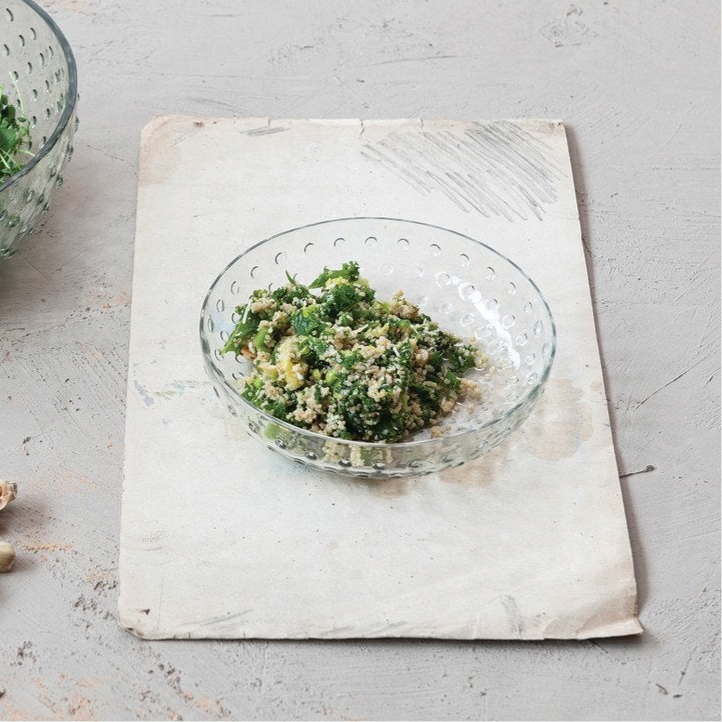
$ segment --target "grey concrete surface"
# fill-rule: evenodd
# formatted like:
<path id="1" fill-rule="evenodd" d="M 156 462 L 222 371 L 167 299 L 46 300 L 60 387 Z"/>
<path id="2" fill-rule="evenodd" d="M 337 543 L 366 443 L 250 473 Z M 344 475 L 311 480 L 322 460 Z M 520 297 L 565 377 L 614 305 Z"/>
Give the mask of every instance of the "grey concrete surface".
<path id="1" fill-rule="evenodd" d="M 45 0 L 75 49 L 80 69 L 81 121 L 74 158 L 45 226 L 0 271 L 0 475 L 19 482 L 20 498 L 0 515 L 0 537 L 14 542 L 19 552 L 15 570 L 0 578 L 0 719 L 305 718 L 320 719 L 719 719 L 719 7 L 715 0 L 541 0 L 518 2 L 215 0 Z M 570 128 L 578 196 L 620 468 L 626 474 L 653 465 L 656 470 L 622 478 L 646 632 L 641 638 L 572 643 L 312 642 L 142 642 L 117 627 L 115 619 L 124 404 L 139 129 L 156 113 L 292 117 L 563 118 Z"/>

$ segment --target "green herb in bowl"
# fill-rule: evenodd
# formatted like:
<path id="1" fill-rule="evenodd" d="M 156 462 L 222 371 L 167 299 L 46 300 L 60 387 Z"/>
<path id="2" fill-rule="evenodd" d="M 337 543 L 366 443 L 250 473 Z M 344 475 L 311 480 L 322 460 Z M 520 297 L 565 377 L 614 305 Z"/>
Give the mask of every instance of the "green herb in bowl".
<path id="1" fill-rule="evenodd" d="M 463 377 L 469 370 L 486 365 L 487 359 L 476 347 L 443 330 L 398 291 L 387 301 L 379 300 L 367 280 L 359 277 L 359 264 L 351 260 L 335 271 L 327 268 L 307 287 L 288 275 L 288 284 L 271 292 L 262 288 L 253 292 L 248 303 L 236 308 L 239 319 L 222 352 L 241 354 L 253 362 L 254 372 L 243 381 L 242 396 L 259 408 L 290 424 L 335 438 L 362 441 L 399 442 L 418 431 L 431 427 L 432 436 L 442 434 L 441 422 L 462 400 L 479 398 L 479 385 Z"/>
<path id="2" fill-rule="evenodd" d="M 30 149 L 30 123 L 23 113 L 22 104 L 17 107 L 10 102 L 8 97 L 4 92 L 4 86 L 0 85 L 0 183 L 21 170 L 24 165 L 24 156 L 32 156 Z"/>

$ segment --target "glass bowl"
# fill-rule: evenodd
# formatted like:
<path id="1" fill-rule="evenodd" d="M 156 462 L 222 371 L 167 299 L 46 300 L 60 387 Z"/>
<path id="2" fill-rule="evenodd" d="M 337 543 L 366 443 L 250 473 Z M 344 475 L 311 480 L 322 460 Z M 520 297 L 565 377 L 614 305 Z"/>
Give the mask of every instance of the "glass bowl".
<path id="1" fill-rule="evenodd" d="M 214 281 L 203 303 L 200 321 L 200 341 L 206 370 L 218 398 L 249 433 L 272 450 L 297 462 L 323 470 L 364 477 L 397 477 L 429 473 L 460 465 L 489 451 L 511 434 L 526 419 L 542 393 L 552 365 L 556 343 L 555 328 L 550 309 L 534 282 L 514 263 L 490 247 L 463 234 L 432 225 L 400 219 L 361 217 L 325 221 L 283 232 L 257 244 L 234 259 Z M 463 403 L 443 420 L 449 431 L 439 438 L 432 438 L 427 430 L 401 443 L 370 443 L 335 439 L 290 425 L 256 408 L 240 396 L 238 381 L 252 372 L 252 364 L 239 355 L 219 353 L 238 319 L 234 308 L 245 303 L 254 289 L 286 284 L 286 270 L 304 284 L 313 280 L 324 266 L 334 268 L 349 260 L 358 261 L 363 275 L 383 300 L 399 289 L 443 328 L 465 338 L 471 337 L 489 357 L 489 366 L 466 375 L 481 384 L 483 399 L 473 410 Z"/>
<path id="2" fill-rule="evenodd" d="M 69 44 L 55 23 L 40 7 L 30 0 L 0 0 L 0 53 L 3 91 L 17 108 L 20 104 L 30 123 L 31 152 L 35 153 L 20 171 L 0 184 L 0 258 L 11 256 L 23 238 L 32 234 L 39 224 L 42 216 L 48 209 L 52 194 L 63 182 L 62 169 L 73 152 L 72 141 L 76 128 L 77 75 L 75 61 Z"/>

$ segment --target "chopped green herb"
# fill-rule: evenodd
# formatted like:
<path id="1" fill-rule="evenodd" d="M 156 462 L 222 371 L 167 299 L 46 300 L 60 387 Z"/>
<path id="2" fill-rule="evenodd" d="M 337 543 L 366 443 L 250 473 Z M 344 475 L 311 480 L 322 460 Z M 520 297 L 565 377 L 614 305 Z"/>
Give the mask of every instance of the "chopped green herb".
<path id="1" fill-rule="evenodd" d="M 21 102 L 17 107 L 11 103 L 7 95 L 3 92 L 4 86 L 0 84 L 0 184 L 23 168 L 22 155 L 33 156 L 29 150 L 30 144 L 30 123 L 24 115 Z"/>
<path id="2" fill-rule="evenodd" d="M 340 278 L 351 282 L 356 281 L 359 277 L 359 264 L 353 260 L 349 262 L 342 264 L 342 268 L 338 270 L 329 270 L 326 266 L 320 275 L 309 286 L 309 288 L 321 288 L 325 286 L 329 280 Z"/>
<path id="3" fill-rule="evenodd" d="M 439 431 L 439 423 L 463 398 L 479 398 L 478 384 L 463 378 L 466 372 L 487 362 L 477 348 L 444 331 L 398 290 L 389 301 L 379 301 L 365 279 L 359 277 L 359 263 L 350 261 L 337 270 L 326 268 L 307 288 L 287 273 L 289 284 L 273 291 L 255 290 L 248 303 L 235 309 L 239 319 L 222 352 L 234 352 L 253 360 L 254 371 L 243 383 L 242 394 L 247 400 L 276 417 L 300 427 L 337 438 L 367 441 L 400 442 L 415 432 L 432 426 L 432 434 Z"/>

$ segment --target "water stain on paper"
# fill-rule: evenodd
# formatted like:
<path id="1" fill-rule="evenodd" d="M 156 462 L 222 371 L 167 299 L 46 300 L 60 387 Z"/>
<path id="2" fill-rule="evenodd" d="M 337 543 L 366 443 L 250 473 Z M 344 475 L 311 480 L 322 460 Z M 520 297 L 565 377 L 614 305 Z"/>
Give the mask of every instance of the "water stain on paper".
<path id="1" fill-rule="evenodd" d="M 190 135 L 196 133 L 202 128 L 204 124 L 186 117 L 164 116 L 153 119 L 143 130 L 141 142 L 142 146 L 141 163 L 139 169 L 139 186 L 161 184 L 172 177 L 178 167 L 180 159 L 179 145 Z"/>
<path id="2" fill-rule="evenodd" d="M 577 387 L 568 379 L 550 379 L 543 395 L 519 431 L 521 447 L 538 458 L 551 461 L 556 461 L 573 456 L 581 445 L 593 436 L 593 405 L 583 399 L 584 394 L 582 389 Z"/>
<path id="3" fill-rule="evenodd" d="M 596 395 L 604 395 L 605 391 L 604 387 L 601 381 L 594 381 L 588 386 L 591 392 Z"/>
<path id="4" fill-rule="evenodd" d="M 499 477 L 501 471 L 507 462 L 509 449 L 505 442 L 479 458 L 455 468 L 445 470 L 439 473 L 439 477 L 443 482 L 473 487 L 487 487 L 492 485 Z"/>
<path id="5" fill-rule="evenodd" d="M 362 484 L 374 495 L 383 498 L 396 498 L 404 495 L 410 492 L 412 487 L 417 480 L 413 478 L 409 479 L 396 479 L 373 478 L 369 479 L 355 479 L 354 483 Z"/>
<path id="6" fill-rule="evenodd" d="M 444 482 L 474 487 L 489 486 L 498 480 L 509 460 L 510 451 L 514 446 L 541 459 L 555 461 L 573 456 L 581 445 L 590 439 L 593 433 L 592 406 L 583 400 L 583 391 L 566 379 L 557 380 L 551 379 L 544 394 L 520 429 L 491 451 L 477 459 L 455 468 L 439 472 L 439 478 Z"/>

